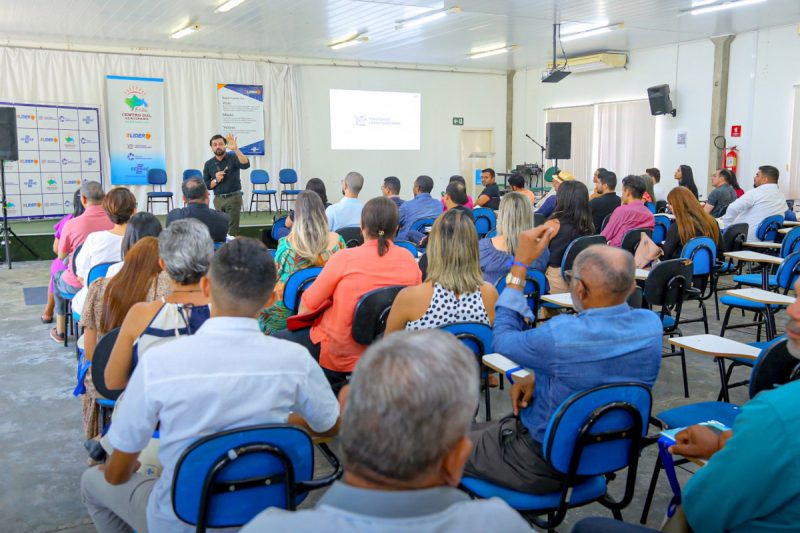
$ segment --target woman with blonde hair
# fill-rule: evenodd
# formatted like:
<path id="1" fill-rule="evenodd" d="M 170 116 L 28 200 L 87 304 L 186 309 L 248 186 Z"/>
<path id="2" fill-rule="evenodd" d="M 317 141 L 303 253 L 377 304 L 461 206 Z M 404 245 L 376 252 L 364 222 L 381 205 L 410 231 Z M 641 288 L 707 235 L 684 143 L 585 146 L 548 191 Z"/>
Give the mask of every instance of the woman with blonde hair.
<path id="1" fill-rule="evenodd" d="M 480 265 L 484 280 L 491 284 L 495 284 L 500 278 L 505 277 L 510 270 L 512 261 L 515 253 L 520 233 L 533 227 L 533 219 L 530 202 L 522 193 L 510 192 L 503 196 L 500 203 L 497 226 L 497 236 L 483 239 L 479 242 Z"/>
<path id="2" fill-rule="evenodd" d="M 278 282 L 275 289 L 278 296 L 276 303 L 271 307 L 263 310 L 259 318 L 259 326 L 266 335 L 286 329 L 287 318 L 293 313 L 285 305 L 283 299 L 284 287 L 291 274 L 307 268 L 323 266 L 334 253 L 346 247 L 346 243 L 340 234 L 329 231 L 328 221 L 323 203 L 318 193 L 307 189 L 299 194 L 295 203 L 294 220 L 291 233 L 280 239 L 275 258 L 277 264 Z"/>
<path id="3" fill-rule="evenodd" d="M 720 239 L 719 227 L 716 221 L 701 205 L 692 191 L 688 188 L 680 186 L 671 190 L 667 197 L 668 202 L 675 217 L 675 221 L 667 231 L 664 242 L 661 246 L 663 252 L 662 260 L 679 258 L 683 247 L 691 239 L 697 237 L 710 237 L 719 247 Z"/>
<path id="4" fill-rule="evenodd" d="M 494 318 L 494 307 L 499 295 L 493 285 L 484 281 L 480 266 L 477 235 L 474 224 L 467 215 L 457 210 L 449 210 L 436 220 L 432 228 L 427 247 L 428 265 L 426 281 L 420 285 L 404 288 L 397 295 L 387 321 L 386 333 L 401 330 L 418 330 L 435 328 L 459 322 L 476 322 L 492 325 Z"/>

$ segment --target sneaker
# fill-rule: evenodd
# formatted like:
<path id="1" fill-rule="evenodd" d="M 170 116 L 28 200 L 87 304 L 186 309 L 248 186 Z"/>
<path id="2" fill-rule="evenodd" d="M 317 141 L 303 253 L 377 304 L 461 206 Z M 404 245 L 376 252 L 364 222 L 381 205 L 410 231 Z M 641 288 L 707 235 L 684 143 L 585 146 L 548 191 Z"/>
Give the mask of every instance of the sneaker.
<path id="1" fill-rule="evenodd" d="M 51 328 L 50 333 L 50 337 L 53 341 L 57 343 L 62 344 L 64 343 L 65 338 L 63 334 L 58 334 L 56 328 Z"/>

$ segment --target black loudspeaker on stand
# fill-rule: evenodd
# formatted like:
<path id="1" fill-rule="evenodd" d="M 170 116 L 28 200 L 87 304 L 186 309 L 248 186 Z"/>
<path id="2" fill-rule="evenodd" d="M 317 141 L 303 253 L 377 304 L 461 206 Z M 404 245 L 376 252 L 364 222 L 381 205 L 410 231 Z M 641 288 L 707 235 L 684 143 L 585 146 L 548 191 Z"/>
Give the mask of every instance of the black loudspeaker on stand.
<path id="1" fill-rule="evenodd" d="M 2 210 L 2 228 L 0 228 L 0 237 L 3 242 L 5 261 L 10 270 L 12 266 L 10 239 L 14 239 L 37 259 L 40 257 L 17 236 L 10 227 L 8 222 L 6 185 L 4 170 L 6 161 L 18 161 L 18 152 L 16 118 L 16 110 L 12 107 L 0 107 L 0 187 Z"/>

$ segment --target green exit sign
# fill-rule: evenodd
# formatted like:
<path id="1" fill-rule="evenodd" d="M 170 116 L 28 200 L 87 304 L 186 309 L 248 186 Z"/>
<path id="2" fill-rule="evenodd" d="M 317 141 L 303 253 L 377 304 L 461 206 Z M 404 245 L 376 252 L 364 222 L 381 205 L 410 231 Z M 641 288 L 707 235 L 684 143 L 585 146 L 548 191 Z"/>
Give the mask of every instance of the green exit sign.
<path id="1" fill-rule="evenodd" d="M 458 126 L 463 126 L 464 124 L 464 118 L 462 117 L 453 117 L 452 122 L 453 125 Z"/>

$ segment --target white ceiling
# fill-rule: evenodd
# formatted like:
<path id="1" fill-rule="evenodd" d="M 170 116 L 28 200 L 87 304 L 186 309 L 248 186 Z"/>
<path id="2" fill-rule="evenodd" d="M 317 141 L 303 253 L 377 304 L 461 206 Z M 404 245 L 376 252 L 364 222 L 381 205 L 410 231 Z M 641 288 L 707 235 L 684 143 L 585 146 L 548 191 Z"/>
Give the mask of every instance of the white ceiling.
<path id="1" fill-rule="evenodd" d="M 592 38 L 563 43 L 568 56 L 599 50 L 634 50 L 800 22 L 800 0 L 776 0 L 737 9 L 697 16 L 678 16 L 693 0 L 444 0 L 250 0 L 225 14 L 213 11 L 223 0 L 36 0 L 24 2 L 0 2 L 0 42 L 12 44 L 27 42 L 216 53 L 394 62 L 496 69 L 541 68 L 551 53 L 552 22 L 559 21 L 565 25 L 608 23 L 624 23 L 623 29 Z M 416 28 L 396 30 L 394 21 L 444 6 L 461 6 L 462 12 Z M 520 46 L 511 53 L 477 60 L 466 58 L 471 49 L 503 42 Z M 355 31 L 366 31 L 369 42 L 335 52 L 326 45 Z M 202 30 L 179 40 L 168 39 L 169 34 L 189 24 L 199 24 Z"/>

